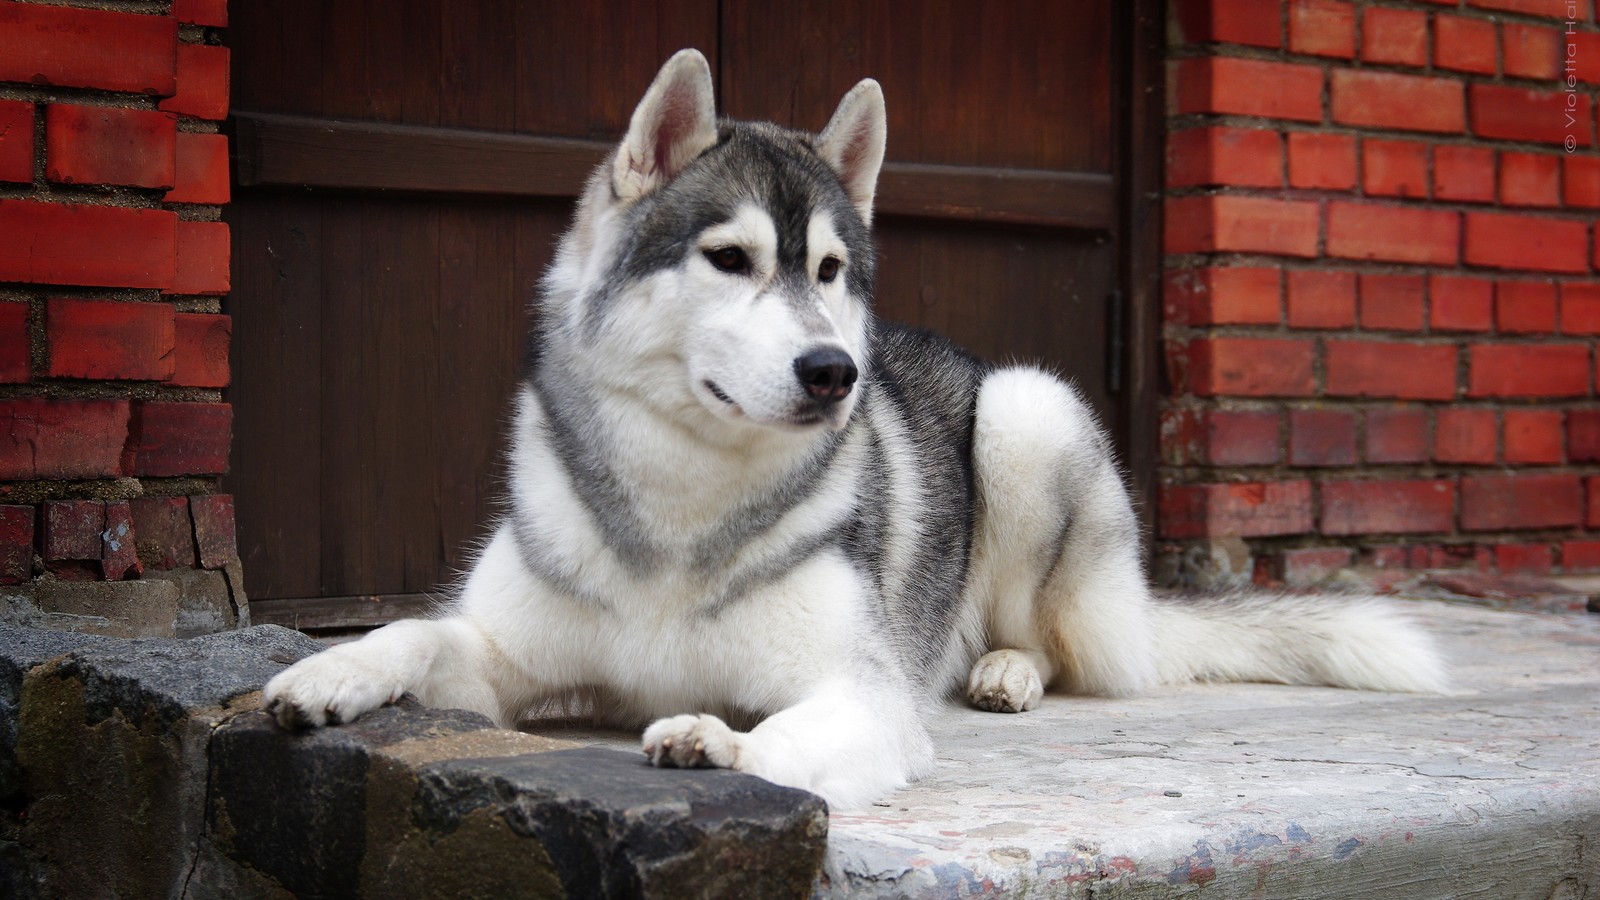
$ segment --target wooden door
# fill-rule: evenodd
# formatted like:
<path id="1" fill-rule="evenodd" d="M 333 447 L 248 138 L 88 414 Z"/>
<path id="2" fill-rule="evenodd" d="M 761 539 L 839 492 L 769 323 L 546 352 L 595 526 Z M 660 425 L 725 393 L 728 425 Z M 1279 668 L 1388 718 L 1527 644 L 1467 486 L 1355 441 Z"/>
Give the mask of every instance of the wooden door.
<path id="1" fill-rule="evenodd" d="M 495 510 L 505 410 L 526 325 L 524 311 L 587 172 L 616 138 L 660 62 L 680 47 L 699 47 L 712 63 L 722 113 L 819 129 L 845 90 L 867 74 L 883 82 L 890 114 L 890 155 L 879 190 L 879 315 L 941 330 L 989 358 L 1038 360 L 1074 378 L 1129 449 L 1149 436 L 1149 354 L 1117 347 L 1125 335 L 1154 339 L 1140 306 L 1150 280 L 1130 278 L 1150 233 L 1137 192 L 1139 154 L 1160 152 L 1126 104 L 1149 75 L 1131 49 L 1155 47 L 1153 29 L 1110 0 L 989 4 L 702 0 L 662 6 L 631 0 L 578 4 L 425 0 L 322 3 L 262 0 L 231 11 L 238 193 L 226 214 L 234 238 L 235 450 L 228 487 L 236 496 L 247 587 L 260 619 L 315 628 L 370 624 L 413 611 L 461 568 Z M 1148 484 L 1151 454 L 1130 455 L 1137 484 Z"/>

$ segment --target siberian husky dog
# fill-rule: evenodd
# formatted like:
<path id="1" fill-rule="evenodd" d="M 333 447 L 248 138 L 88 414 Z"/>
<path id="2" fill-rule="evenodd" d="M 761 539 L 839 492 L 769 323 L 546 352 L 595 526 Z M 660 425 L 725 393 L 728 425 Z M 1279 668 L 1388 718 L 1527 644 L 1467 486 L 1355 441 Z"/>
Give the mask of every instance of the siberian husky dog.
<path id="1" fill-rule="evenodd" d="M 887 129 L 880 85 L 865 79 L 848 93 L 821 134 L 715 118 L 710 70 L 700 53 L 686 49 L 666 63 L 638 106 L 623 141 L 590 180 L 541 290 L 529 369 L 515 396 L 508 509 L 447 608 L 433 619 L 401 621 L 297 663 L 265 686 L 265 705 L 286 728 L 346 722 L 409 691 L 428 705 L 473 709 L 508 727 L 536 703 L 577 692 L 592 696 L 608 719 L 643 726 L 643 751 L 655 766 L 724 766 L 818 793 L 836 807 L 860 806 L 928 772 L 935 754 L 922 720 L 958 689 L 978 708 L 1004 713 L 1034 709 L 1047 689 L 1117 696 L 1190 679 L 1259 680 L 1403 691 L 1437 690 L 1443 677 L 1427 638 L 1387 605 L 1282 598 L 1171 604 L 1153 599 L 1142 571 L 1139 529 L 1106 436 L 1071 386 L 1036 367 L 991 367 L 931 334 L 875 322 L 870 311 L 875 262 L 870 224 Z"/>

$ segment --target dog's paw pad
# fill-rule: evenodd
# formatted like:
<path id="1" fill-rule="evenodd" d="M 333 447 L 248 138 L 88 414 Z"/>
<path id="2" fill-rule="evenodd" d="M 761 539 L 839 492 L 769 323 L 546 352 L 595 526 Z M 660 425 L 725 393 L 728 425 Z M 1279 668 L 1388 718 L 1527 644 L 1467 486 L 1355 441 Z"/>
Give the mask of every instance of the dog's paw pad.
<path id="1" fill-rule="evenodd" d="M 654 766 L 684 768 L 701 767 L 737 768 L 741 735 L 716 717 L 703 715 L 680 715 L 659 720 L 646 729 L 642 741 L 644 752 Z"/>
<path id="2" fill-rule="evenodd" d="M 989 711 L 1014 713 L 1034 709 L 1043 697 L 1043 686 L 1037 666 L 1022 652 L 1011 650 L 998 650 L 985 655 L 975 665 L 969 677 L 967 696 L 976 707 Z"/>

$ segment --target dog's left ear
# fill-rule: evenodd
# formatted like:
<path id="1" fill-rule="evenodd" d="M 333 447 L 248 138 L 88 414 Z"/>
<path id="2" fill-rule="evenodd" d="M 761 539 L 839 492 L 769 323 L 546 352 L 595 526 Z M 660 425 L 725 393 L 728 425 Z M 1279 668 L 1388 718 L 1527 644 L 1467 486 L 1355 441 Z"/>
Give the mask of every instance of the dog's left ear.
<path id="1" fill-rule="evenodd" d="M 663 66 L 633 114 L 628 131 L 619 147 L 614 161 L 613 186 L 618 197 L 626 203 L 644 197 L 671 181 L 701 153 L 715 144 L 717 136 L 711 71 L 704 56 L 698 50 L 686 49 L 675 53 Z"/>
<path id="2" fill-rule="evenodd" d="M 817 138 L 816 151 L 839 175 L 848 195 L 865 223 L 871 224 L 876 184 L 885 153 L 886 141 L 886 114 L 882 90 L 878 82 L 869 78 L 861 81 L 846 94 L 826 127 Z"/>

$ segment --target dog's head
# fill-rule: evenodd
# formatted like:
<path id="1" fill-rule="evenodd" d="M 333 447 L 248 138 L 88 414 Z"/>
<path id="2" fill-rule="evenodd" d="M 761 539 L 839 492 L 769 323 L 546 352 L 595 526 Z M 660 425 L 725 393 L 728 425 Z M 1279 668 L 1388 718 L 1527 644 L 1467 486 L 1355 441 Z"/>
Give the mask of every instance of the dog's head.
<path id="1" fill-rule="evenodd" d="M 874 192 L 885 146 L 885 113 L 879 84 L 865 79 L 846 95 L 826 128 L 816 136 L 768 124 L 716 120 L 710 69 L 699 52 L 685 49 L 665 64 L 633 114 L 627 135 L 592 179 L 548 281 L 544 328 L 549 341 L 568 341 L 583 354 L 590 377 L 676 416 L 791 430 L 844 427 L 859 395 L 858 382 L 869 363 L 870 300 L 875 263 L 869 230 Z"/>

